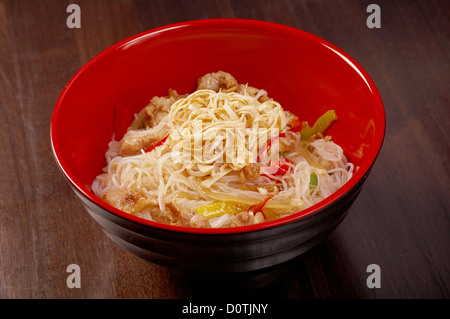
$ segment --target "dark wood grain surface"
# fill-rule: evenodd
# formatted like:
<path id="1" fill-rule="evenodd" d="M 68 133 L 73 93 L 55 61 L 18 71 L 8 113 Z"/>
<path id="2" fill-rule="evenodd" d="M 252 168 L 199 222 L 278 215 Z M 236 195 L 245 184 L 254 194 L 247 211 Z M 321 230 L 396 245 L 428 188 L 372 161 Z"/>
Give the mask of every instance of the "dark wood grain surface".
<path id="1" fill-rule="evenodd" d="M 337 0 L 184 1 L 72 0 L 0 0 L 0 298 L 75 298 L 127 298 L 176 299 L 209 296 L 230 296 L 247 295 L 294 299 L 303 298 L 413 299 L 450 298 L 450 156 L 449 134 L 450 108 L 449 94 L 450 56 L 450 0 L 377 1 Z M 57 167 L 52 155 L 49 133 L 50 121 L 54 105 L 65 84 L 90 59 L 108 47 L 139 32 L 175 22 L 220 17 L 257 19 L 280 23 L 310 32 L 338 46 L 355 58 L 369 73 L 380 90 L 386 110 L 387 126 L 383 148 L 359 197 L 345 220 L 325 241 L 305 254 L 266 273 L 232 277 L 210 277 L 189 275 L 162 267 L 137 258 L 114 244 L 86 212 Z M 66 24 L 67 6 L 72 3 L 79 4 L 81 11 L 81 29 L 69 29 Z M 367 8 L 373 2 L 381 8 L 381 28 L 369 29 L 366 24 Z M 81 288 L 69 288 L 66 283 L 69 264 L 79 264 L 81 272 Z M 369 288 L 366 281 L 370 274 L 366 268 L 372 263 L 380 266 L 381 288 Z"/>

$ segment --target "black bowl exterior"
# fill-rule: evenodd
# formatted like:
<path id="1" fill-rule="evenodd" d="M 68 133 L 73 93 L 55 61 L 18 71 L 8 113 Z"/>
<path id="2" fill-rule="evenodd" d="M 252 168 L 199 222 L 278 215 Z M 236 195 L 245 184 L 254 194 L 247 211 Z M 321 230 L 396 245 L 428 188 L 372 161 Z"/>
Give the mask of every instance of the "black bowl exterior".
<path id="1" fill-rule="evenodd" d="M 189 272 L 216 273 L 234 273 L 254 271 L 272 267 L 299 256 L 318 244 L 332 232 L 341 222 L 357 197 L 368 174 L 368 172 L 350 191 L 329 205 L 314 213 L 284 224 L 249 232 L 218 234 L 205 234 L 178 232 L 137 223 L 114 214 L 95 204 L 73 187 L 74 192 L 79 196 L 88 212 L 99 224 L 108 237 L 121 247 L 139 257 L 156 264 Z"/>

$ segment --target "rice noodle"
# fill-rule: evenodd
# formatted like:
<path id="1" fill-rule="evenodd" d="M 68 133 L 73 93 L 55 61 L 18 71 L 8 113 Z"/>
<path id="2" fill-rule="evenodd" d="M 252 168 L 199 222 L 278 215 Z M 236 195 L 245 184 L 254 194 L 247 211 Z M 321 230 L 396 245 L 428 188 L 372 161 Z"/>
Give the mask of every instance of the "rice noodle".
<path id="1" fill-rule="evenodd" d="M 271 175 L 267 167 L 262 166 L 260 176 L 248 182 L 249 185 L 270 185 L 276 183 L 280 185 L 281 189 L 265 206 L 266 215 L 276 218 L 297 212 L 311 206 L 329 196 L 349 180 L 353 172 L 353 165 L 347 160 L 341 147 L 328 138 L 314 138 L 308 141 L 301 141 L 300 134 L 289 131 L 287 114 L 278 102 L 271 100 L 260 103 L 257 99 L 246 94 L 216 92 L 209 90 L 198 90 L 184 98 L 179 99 L 172 105 L 169 113 L 155 127 L 136 130 L 130 128 L 123 138 L 135 137 L 150 132 L 158 132 L 165 128 L 170 134 L 166 142 L 147 153 L 143 151 L 133 156 L 118 156 L 120 141 L 111 141 L 105 154 L 106 162 L 104 173 L 98 176 L 92 184 L 92 189 L 97 196 L 103 198 L 110 190 L 125 190 L 152 200 L 158 206 L 161 216 L 155 219 L 151 210 L 143 209 L 135 215 L 151 220 L 158 220 L 162 217 L 173 220 L 168 204 L 193 210 L 197 207 L 217 201 L 233 201 L 248 205 L 253 205 L 265 199 L 267 191 L 243 190 L 239 172 L 248 165 L 257 162 L 258 150 L 267 140 L 282 133 L 296 145 L 295 149 L 287 154 L 289 173 L 281 176 Z M 229 227 L 232 215 L 224 214 L 210 219 L 211 227 Z M 317 177 L 317 186 L 310 183 L 313 172 Z M 288 142 L 280 138 L 280 144 Z"/>

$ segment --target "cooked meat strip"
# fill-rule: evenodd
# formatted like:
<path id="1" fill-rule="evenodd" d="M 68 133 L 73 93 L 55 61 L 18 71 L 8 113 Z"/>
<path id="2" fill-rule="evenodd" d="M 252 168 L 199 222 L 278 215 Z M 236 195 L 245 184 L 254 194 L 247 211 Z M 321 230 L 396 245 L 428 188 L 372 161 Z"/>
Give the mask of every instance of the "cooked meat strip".
<path id="1" fill-rule="evenodd" d="M 190 225 L 191 227 L 202 228 L 210 228 L 211 226 L 209 221 L 206 217 L 202 215 L 197 213 L 198 214 L 193 215 L 190 221 Z"/>
<path id="2" fill-rule="evenodd" d="M 164 97 L 158 97 L 156 96 L 152 98 L 149 105 L 145 107 L 145 112 L 147 116 L 147 126 L 152 127 L 156 126 L 160 121 L 163 117 L 167 116 L 173 103 L 174 103 L 181 98 L 185 97 L 187 95 L 179 95 L 176 90 L 169 89 L 169 95 Z"/>
<path id="3" fill-rule="evenodd" d="M 239 84 L 235 78 L 230 74 L 226 72 L 222 71 L 208 73 L 201 77 L 197 81 L 197 90 L 201 90 L 205 89 L 210 90 L 217 92 L 221 91 L 225 93 L 236 92 Z"/>
<path id="4" fill-rule="evenodd" d="M 179 211 L 176 212 L 178 212 L 177 221 L 176 223 L 181 226 L 190 226 L 190 223 L 193 216 L 197 214 L 195 211 L 189 210 L 183 210 Z"/>
<path id="5" fill-rule="evenodd" d="M 143 131 L 143 134 L 141 134 L 122 139 L 120 146 L 118 156 L 130 156 L 137 155 L 141 149 L 146 149 L 157 143 L 161 140 L 161 136 L 155 136 L 155 133 L 147 132 Z"/>
<path id="6" fill-rule="evenodd" d="M 265 218 L 263 213 L 259 212 L 255 214 L 253 220 L 253 224 L 257 224 L 265 222 Z"/>
<path id="7" fill-rule="evenodd" d="M 134 209 L 134 207 L 138 198 L 135 196 L 122 190 L 111 190 L 104 195 L 103 200 L 107 203 L 121 210 L 128 212 L 132 212 Z"/>
<path id="8" fill-rule="evenodd" d="M 173 217 L 173 221 L 172 224 L 180 226 L 194 227 L 201 228 L 207 228 L 211 227 L 210 223 L 206 217 L 200 214 L 185 206 L 185 201 L 183 200 L 184 196 L 178 197 L 175 196 L 172 200 L 172 202 L 165 206 L 169 206 Z"/>
<path id="9" fill-rule="evenodd" d="M 176 210 L 171 210 L 174 218 L 172 224 L 180 226 L 192 227 L 201 228 L 210 228 L 211 226 L 207 218 L 204 216 L 192 210 L 188 209 L 183 209 L 179 210 L 175 209 Z"/>
<path id="10" fill-rule="evenodd" d="M 131 130 L 139 130 L 146 127 L 155 127 L 163 118 L 167 116 L 173 103 L 180 99 L 185 97 L 187 95 L 179 95 L 175 90 L 169 89 L 169 95 L 164 97 L 153 97 L 149 104 L 140 112 L 135 120 L 130 127 Z M 142 134 L 138 134 L 128 137 L 124 137 L 121 143 L 119 153 L 120 156 L 132 156 L 138 154 L 141 149 L 146 149 L 159 142 L 168 133 L 164 131 L 156 133 L 142 131 Z"/>
<path id="11" fill-rule="evenodd" d="M 244 226 L 256 224 L 260 223 L 265 222 L 265 218 L 263 213 L 259 212 L 257 212 L 254 216 L 252 212 L 245 211 L 232 216 L 230 223 L 232 228 L 233 227 Z"/>
<path id="12" fill-rule="evenodd" d="M 232 216 L 230 223 L 231 227 L 234 227 L 252 225 L 253 223 L 253 215 L 246 211 L 245 211 Z"/>
<path id="13" fill-rule="evenodd" d="M 155 96 L 151 100 L 149 104 L 145 107 L 137 114 L 135 119 L 131 124 L 129 129 L 135 130 L 140 129 L 144 129 L 148 127 L 153 127 L 157 125 L 168 113 L 172 104 L 178 100 L 187 96 L 188 95 L 179 95 L 176 90 L 169 89 L 168 96 L 160 97 Z"/>
<path id="14" fill-rule="evenodd" d="M 260 176 L 261 172 L 261 168 L 259 164 L 255 163 L 250 163 L 250 164 L 244 167 L 240 170 L 240 179 L 243 184 L 248 180 L 252 180 L 255 179 Z"/>
<path id="15" fill-rule="evenodd" d="M 151 206 L 151 201 L 145 198 L 139 194 L 130 191 L 118 189 L 108 191 L 103 197 L 103 200 L 107 203 L 119 209 L 129 213 L 133 213 L 140 210 L 145 207 Z"/>

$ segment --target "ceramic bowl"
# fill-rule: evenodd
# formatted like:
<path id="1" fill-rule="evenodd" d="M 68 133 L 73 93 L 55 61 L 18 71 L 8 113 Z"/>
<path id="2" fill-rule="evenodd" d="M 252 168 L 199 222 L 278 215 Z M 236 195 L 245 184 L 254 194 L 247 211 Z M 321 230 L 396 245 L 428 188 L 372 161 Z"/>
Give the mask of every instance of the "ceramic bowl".
<path id="1" fill-rule="evenodd" d="M 365 70 L 351 57 L 341 49 L 319 37 L 291 27 L 262 21 L 234 19 L 208 19 L 173 24 L 144 32 L 113 45 L 87 63 L 66 85 L 55 106 L 51 124 L 51 139 L 54 156 L 58 166 L 89 213 L 111 239 L 126 250 L 153 263 L 188 271 L 236 273 L 263 269 L 274 266 L 298 256 L 315 246 L 334 230 L 345 217 L 367 178 L 381 148 L 385 132 L 385 115 L 381 97 L 374 83 Z M 175 89 L 181 94 L 195 91 L 197 77 L 219 70 L 229 72 L 241 83 L 264 89 L 285 108 L 311 123 L 330 108 L 336 110 L 338 119 L 327 132 L 343 149 L 347 157 L 357 168 L 351 180 L 331 196 L 316 205 L 290 216 L 261 224 L 234 228 L 204 229 L 167 225 L 142 219 L 123 212 L 105 203 L 94 195 L 90 186 L 95 177 L 102 172 L 108 143 L 114 135 L 117 139 L 123 135 L 134 114 L 147 105 L 152 97 L 166 95 L 169 88 Z"/>

